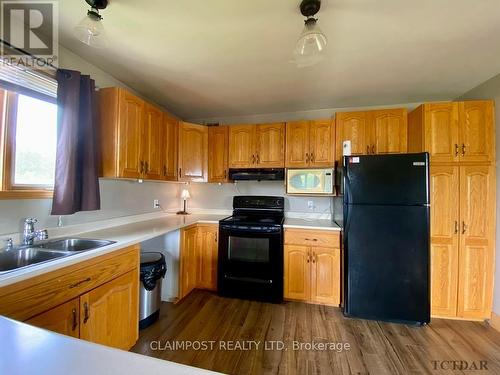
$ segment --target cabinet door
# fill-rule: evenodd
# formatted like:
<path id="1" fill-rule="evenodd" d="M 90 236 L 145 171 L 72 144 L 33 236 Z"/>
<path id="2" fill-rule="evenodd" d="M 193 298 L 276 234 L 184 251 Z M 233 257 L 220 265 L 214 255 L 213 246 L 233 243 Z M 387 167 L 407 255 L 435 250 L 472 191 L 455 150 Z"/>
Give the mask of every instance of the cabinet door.
<path id="1" fill-rule="evenodd" d="M 36 316 L 26 321 L 27 324 L 42 328 L 65 335 L 79 338 L 79 297 L 72 300 L 50 310 Z"/>
<path id="2" fill-rule="evenodd" d="M 199 270 L 199 244 L 198 227 L 192 227 L 182 231 L 181 247 L 180 254 L 180 286 L 179 297 L 180 299 L 184 297 L 197 287 L 199 278 L 198 274 Z"/>
<path id="3" fill-rule="evenodd" d="M 424 133 L 425 151 L 429 152 L 431 162 L 453 162 L 458 161 L 459 150 L 458 121 L 458 103 L 433 103 L 424 105 Z"/>
<path id="4" fill-rule="evenodd" d="M 430 173 L 431 205 L 430 209 L 431 217 L 430 227 L 431 231 L 431 314 L 436 316 L 451 317 L 457 316 L 457 296 L 458 280 L 459 244 L 459 166 L 431 166 Z"/>
<path id="5" fill-rule="evenodd" d="M 136 97 L 124 90 L 120 90 L 119 109 L 119 148 L 118 153 L 119 173 L 118 177 L 129 178 L 137 178 L 141 177 L 141 172 L 140 165 L 142 150 L 142 126 L 144 119 L 144 102 L 140 99 Z"/>
<path id="6" fill-rule="evenodd" d="M 309 121 L 295 121 L 286 123 L 286 168 L 304 168 L 309 166 L 309 129 L 310 131 Z"/>
<path id="7" fill-rule="evenodd" d="M 229 168 L 252 168 L 256 167 L 256 162 L 254 142 L 255 129 L 255 125 L 233 125 L 229 127 Z"/>
<path id="8" fill-rule="evenodd" d="M 193 124 L 182 122 L 179 129 L 179 155 L 178 159 L 179 169 L 179 180 L 183 181 L 206 182 L 208 178 L 208 127 L 201 125 Z"/>
<path id="9" fill-rule="evenodd" d="M 129 350 L 135 343 L 138 337 L 138 308 L 139 304 L 138 300 L 139 292 L 138 287 L 139 275 L 137 270 L 133 270 L 85 294 L 80 297 L 80 338 L 92 342 L 125 350 Z"/>
<path id="10" fill-rule="evenodd" d="M 310 146 L 310 167 L 334 167 L 334 150 L 335 146 L 334 137 L 334 129 L 333 120 L 328 119 L 326 120 L 316 120 L 310 122 L 310 136 L 309 140 Z"/>
<path id="11" fill-rule="evenodd" d="M 389 109 L 387 110 L 370 111 L 370 125 L 372 128 L 371 134 L 372 138 L 369 143 L 374 145 L 374 153 L 379 154 L 388 154 L 407 153 L 407 109 Z"/>
<path id="12" fill-rule="evenodd" d="M 458 316 L 465 318 L 488 318 L 491 312 L 492 296 L 494 231 L 495 190 L 494 167 L 484 166 L 461 166 L 460 171 L 460 208 L 461 224 L 459 268 Z"/>
<path id="13" fill-rule="evenodd" d="M 494 145 L 495 136 L 494 132 L 493 115 L 493 101 L 467 101 L 459 103 L 459 110 L 460 124 L 459 128 L 460 142 L 460 160 L 470 162 L 489 162 L 493 161 L 495 156 Z"/>
<path id="14" fill-rule="evenodd" d="M 164 113 L 163 118 L 164 125 L 163 126 L 163 178 L 168 181 L 176 181 L 178 177 L 178 169 L 177 165 L 178 151 L 178 131 L 179 125 L 178 121 L 174 118 Z"/>
<path id="15" fill-rule="evenodd" d="M 336 131 L 337 149 L 336 153 L 338 160 L 342 160 L 343 152 L 342 147 L 344 141 L 349 140 L 351 141 L 351 155 L 358 155 L 371 153 L 371 146 L 368 142 L 367 137 L 369 129 L 368 128 L 368 117 L 367 112 L 346 112 L 336 114 Z"/>
<path id="16" fill-rule="evenodd" d="M 285 262 L 284 273 L 285 283 L 284 297 L 288 299 L 307 301 L 310 299 L 310 249 L 304 246 L 286 245 L 285 248 Z"/>
<path id="17" fill-rule="evenodd" d="M 285 149 L 284 145 L 285 139 L 284 135 L 285 133 L 285 127 L 283 123 L 275 123 L 273 124 L 263 124 L 257 125 L 255 135 L 256 163 L 259 168 L 284 168 L 284 163 Z"/>
<path id="18" fill-rule="evenodd" d="M 218 225 L 209 225 L 207 226 L 203 225 L 199 226 L 200 246 L 200 256 L 199 261 L 200 265 L 199 274 L 200 274 L 198 287 L 206 289 L 213 290 L 217 290 L 217 270 L 218 248 Z"/>
<path id="19" fill-rule="evenodd" d="M 227 182 L 228 174 L 228 126 L 214 126 L 209 128 L 209 171 L 208 182 Z"/>
<path id="20" fill-rule="evenodd" d="M 312 253 L 311 296 L 311 301 L 324 304 L 335 305 L 340 305 L 340 293 L 341 289 L 340 276 L 340 249 L 328 248 L 318 248 L 311 248 Z"/>
<path id="21" fill-rule="evenodd" d="M 144 112 L 143 133 L 143 143 L 142 156 L 141 160 L 143 169 L 143 175 L 145 179 L 159 180 L 163 179 L 163 133 L 164 135 L 163 128 L 164 124 L 163 119 L 163 113 L 158 108 L 146 103 Z"/>

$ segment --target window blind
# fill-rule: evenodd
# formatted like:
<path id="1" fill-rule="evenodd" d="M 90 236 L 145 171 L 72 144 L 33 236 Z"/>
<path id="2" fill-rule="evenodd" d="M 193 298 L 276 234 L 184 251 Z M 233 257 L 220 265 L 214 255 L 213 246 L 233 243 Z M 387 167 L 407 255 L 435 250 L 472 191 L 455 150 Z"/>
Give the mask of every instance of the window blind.
<path id="1" fill-rule="evenodd" d="M 47 74 L 42 73 L 22 66 L 17 66 L 10 64 L 4 59 L 0 58 L 0 87 L 4 88 L 4 89 L 35 97 L 55 103 L 57 96 L 57 83 L 56 79 L 51 77 Z"/>

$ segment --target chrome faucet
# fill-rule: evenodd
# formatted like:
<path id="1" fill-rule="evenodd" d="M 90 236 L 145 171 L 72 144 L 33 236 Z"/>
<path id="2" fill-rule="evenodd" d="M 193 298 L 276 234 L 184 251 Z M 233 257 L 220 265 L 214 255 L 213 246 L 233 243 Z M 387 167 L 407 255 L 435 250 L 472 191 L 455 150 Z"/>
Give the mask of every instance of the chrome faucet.
<path id="1" fill-rule="evenodd" d="M 24 222 L 23 239 L 23 245 L 33 245 L 35 239 L 42 240 L 48 239 L 48 234 L 47 230 L 35 230 L 34 225 L 39 221 L 35 218 L 26 218 Z"/>

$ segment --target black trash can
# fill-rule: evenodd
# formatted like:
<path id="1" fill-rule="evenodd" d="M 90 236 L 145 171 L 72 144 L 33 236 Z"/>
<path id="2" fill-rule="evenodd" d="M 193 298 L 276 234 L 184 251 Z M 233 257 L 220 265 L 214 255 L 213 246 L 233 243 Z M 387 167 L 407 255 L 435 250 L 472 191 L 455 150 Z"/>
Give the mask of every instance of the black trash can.
<path id="1" fill-rule="evenodd" d="M 143 252 L 141 254 L 140 275 L 139 328 L 144 329 L 153 323 L 158 319 L 161 301 L 161 289 L 162 279 L 166 273 L 166 264 L 164 255 L 159 252 Z"/>

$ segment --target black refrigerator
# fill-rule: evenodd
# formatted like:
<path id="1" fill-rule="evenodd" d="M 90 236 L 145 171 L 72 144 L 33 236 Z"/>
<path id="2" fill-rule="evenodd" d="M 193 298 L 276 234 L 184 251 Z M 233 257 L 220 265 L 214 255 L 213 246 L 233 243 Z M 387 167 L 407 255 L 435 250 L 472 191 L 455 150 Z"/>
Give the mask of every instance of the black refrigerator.
<path id="1" fill-rule="evenodd" d="M 344 258 L 344 312 L 345 316 L 411 324 L 427 324 L 430 320 L 430 215 L 429 192 L 429 157 L 427 153 L 413 154 L 350 156 L 344 158 L 343 238 Z"/>

